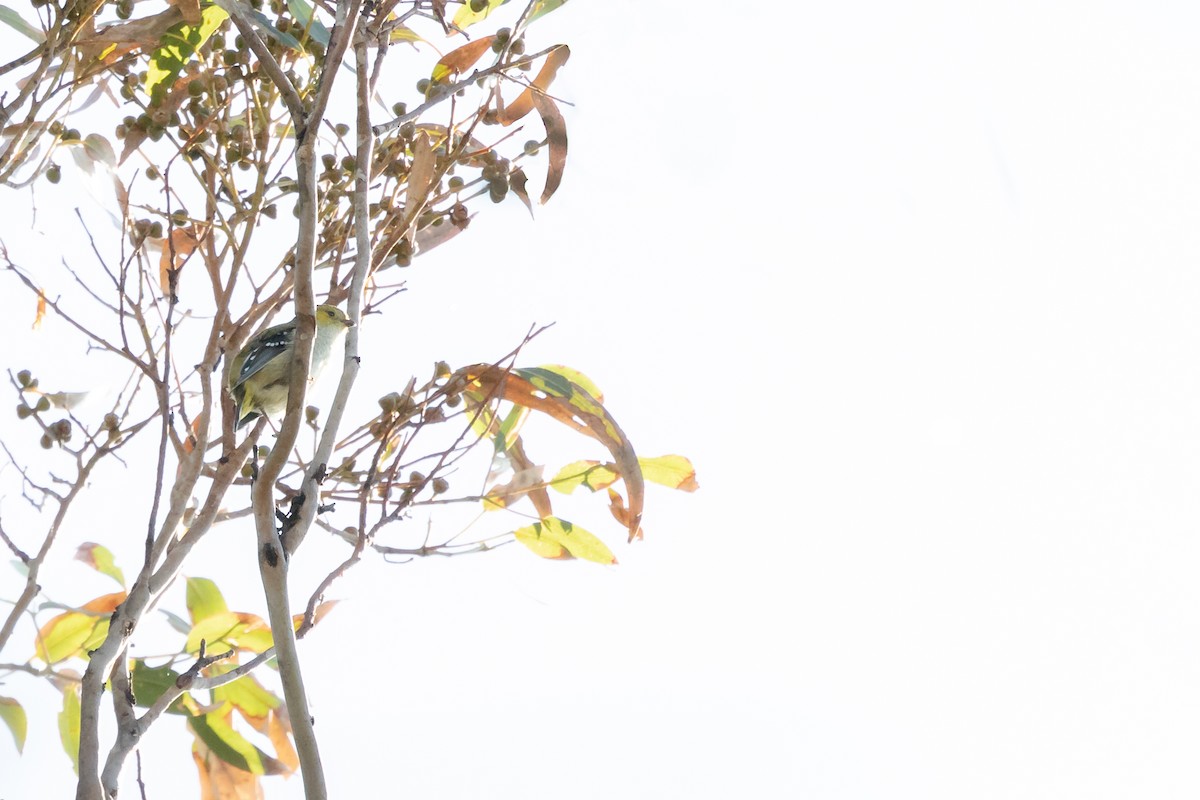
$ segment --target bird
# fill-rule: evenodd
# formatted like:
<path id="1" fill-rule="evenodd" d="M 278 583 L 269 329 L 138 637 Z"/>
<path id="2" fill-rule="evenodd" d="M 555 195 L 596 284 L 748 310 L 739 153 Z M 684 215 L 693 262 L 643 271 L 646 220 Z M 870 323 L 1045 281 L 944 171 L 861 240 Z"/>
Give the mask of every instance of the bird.
<path id="1" fill-rule="evenodd" d="M 261 415 L 276 416 L 286 411 L 289 389 L 292 348 L 298 321 L 294 319 L 289 322 L 268 328 L 252 338 L 239 352 L 231 363 L 228 388 L 236 404 L 237 419 L 235 428 L 239 429 Z M 340 308 L 325 303 L 316 309 L 316 332 L 313 345 L 309 380 L 315 379 L 323 369 L 335 344 L 353 323 Z"/>

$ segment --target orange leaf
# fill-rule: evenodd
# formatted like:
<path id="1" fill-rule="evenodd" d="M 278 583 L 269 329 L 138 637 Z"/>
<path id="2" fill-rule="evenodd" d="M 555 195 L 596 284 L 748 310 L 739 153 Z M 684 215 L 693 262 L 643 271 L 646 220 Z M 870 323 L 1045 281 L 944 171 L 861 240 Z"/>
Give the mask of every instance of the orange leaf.
<path id="1" fill-rule="evenodd" d="M 627 527 L 631 527 L 634 523 L 629 510 L 625 505 L 623 497 L 616 491 L 609 487 L 608 492 L 610 500 L 610 511 L 615 519 L 621 524 Z M 630 540 L 643 538 L 643 533 L 639 524 L 635 532 L 631 533 Z"/>
<path id="2" fill-rule="evenodd" d="M 511 103 L 498 115 L 498 121 L 505 126 L 511 125 L 525 116 L 534 108 L 534 99 L 538 96 L 544 96 L 546 91 L 556 76 L 558 69 L 570 58 L 570 50 L 565 44 L 549 52 L 538 74 L 531 84 Z"/>
<path id="3" fill-rule="evenodd" d="M 195 447 L 195 443 L 198 439 L 199 435 L 199 427 L 200 419 L 198 416 L 193 422 L 191 426 L 191 434 L 183 443 L 183 449 L 185 453 L 191 453 Z"/>
<path id="4" fill-rule="evenodd" d="M 177 273 L 202 241 L 207 230 L 206 226 L 202 226 L 193 224 L 185 227 L 177 227 L 172 230 L 168 239 L 163 241 L 160 263 L 160 288 L 164 295 L 169 295 L 172 289 L 170 272 L 173 268 Z"/>
<path id="5" fill-rule="evenodd" d="M 270 740 L 276 751 L 276 757 L 288 767 L 293 772 L 299 769 L 300 762 L 289 735 L 291 730 L 287 720 L 276 711 L 271 711 L 267 732 Z"/>
<path id="6" fill-rule="evenodd" d="M 202 742 L 198 740 L 193 744 L 193 758 L 199 772 L 200 794 L 201 800 L 259 800 L 263 796 L 258 776 L 238 768 L 222 760 Z"/>
<path id="7" fill-rule="evenodd" d="M 331 611 L 338 601 L 324 601 L 317 606 L 314 612 L 313 626 L 317 624 Z M 303 622 L 305 615 L 302 613 L 293 615 L 293 627 L 298 630 Z"/>
<path id="8" fill-rule="evenodd" d="M 39 289 L 38 294 L 37 305 L 35 319 L 32 325 L 32 330 L 39 330 L 46 314 L 47 305 L 45 296 L 43 290 Z"/>
<path id="9" fill-rule="evenodd" d="M 488 35 L 459 47 L 441 58 L 434 67 L 431 78 L 434 83 L 443 82 L 452 75 L 462 73 L 471 68 L 490 47 L 494 39 L 494 35 Z"/>

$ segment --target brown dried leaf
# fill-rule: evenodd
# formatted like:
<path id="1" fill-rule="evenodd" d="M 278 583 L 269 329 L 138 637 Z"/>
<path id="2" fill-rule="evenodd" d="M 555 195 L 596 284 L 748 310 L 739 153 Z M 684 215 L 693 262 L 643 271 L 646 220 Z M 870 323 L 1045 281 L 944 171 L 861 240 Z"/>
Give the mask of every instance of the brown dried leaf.
<path id="1" fill-rule="evenodd" d="M 610 512 L 617 521 L 624 526 L 629 527 L 634 523 L 630 511 L 625 505 L 624 499 L 620 493 L 609 487 L 608 492 L 610 500 Z M 631 534 L 630 540 L 643 538 L 643 532 L 639 523 L 635 533 Z"/>
<path id="2" fill-rule="evenodd" d="M 169 4 L 178 7 L 182 14 L 184 21 L 189 25 L 197 26 L 201 24 L 202 20 L 200 5 L 200 0 L 168 0 Z"/>
<path id="3" fill-rule="evenodd" d="M 542 481 L 542 466 L 534 464 L 524 451 L 522 440 L 518 436 L 508 449 L 508 456 L 518 474 L 536 472 L 538 484 L 528 489 L 528 494 L 540 518 L 547 519 L 553 515 L 550 499 L 546 487 Z"/>
<path id="4" fill-rule="evenodd" d="M 78 37 L 75 42 L 79 49 L 79 63 L 85 65 L 93 61 L 102 64 L 110 64 L 126 54 L 138 49 L 152 49 L 157 47 L 167 29 L 183 20 L 183 14 L 176 6 L 158 14 L 109 25 L 99 31 L 89 31 Z"/>
<path id="5" fill-rule="evenodd" d="M 565 121 L 555 102 L 547 95 L 536 95 L 533 100 L 541 116 L 546 129 L 549 152 L 549 159 L 546 183 L 539 202 L 544 205 L 557 189 L 561 183 L 567 155 L 567 137 Z"/>
<path id="6" fill-rule="evenodd" d="M 555 77 L 558 70 L 570 58 L 570 50 L 566 45 L 562 45 L 549 53 L 538 74 L 532 82 L 514 101 L 506 106 L 498 115 L 498 121 L 505 126 L 511 125 L 525 116 L 534 108 L 534 97 L 543 96 Z"/>
<path id="7" fill-rule="evenodd" d="M 190 78 L 182 77 L 176 80 L 160 105 L 153 109 L 152 116 L 156 121 L 162 122 L 171 118 L 189 96 L 187 89 Z M 123 163 L 126 158 L 138 148 L 148 135 L 146 131 L 139 127 L 133 126 L 128 129 L 124 141 L 124 146 L 118 163 Z"/>
<path id="8" fill-rule="evenodd" d="M 416 234 L 416 253 L 424 254 L 455 237 L 467 227 L 466 222 L 471 218 L 469 217 L 460 225 L 444 222 L 440 225 L 431 225 L 421 229 Z"/>
<path id="9" fill-rule="evenodd" d="M 532 218 L 533 214 L 532 204 L 529 198 L 527 188 L 527 176 L 519 166 L 510 171 L 509 176 L 509 185 L 512 190 L 526 207 L 529 211 Z"/>

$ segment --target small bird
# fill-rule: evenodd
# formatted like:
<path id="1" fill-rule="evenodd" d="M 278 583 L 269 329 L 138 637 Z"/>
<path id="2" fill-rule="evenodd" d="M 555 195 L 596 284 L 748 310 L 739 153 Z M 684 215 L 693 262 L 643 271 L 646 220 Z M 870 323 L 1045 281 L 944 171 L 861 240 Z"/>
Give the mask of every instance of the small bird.
<path id="1" fill-rule="evenodd" d="M 229 375 L 229 390 L 237 406 L 237 430 L 260 415 L 275 416 L 285 412 L 288 396 L 292 348 L 298 321 L 294 320 L 268 328 L 250 340 L 237 355 L 231 365 Z M 315 379 L 323 369 L 335 344 L 353 323 L 340 308 L 332 305 L 321 305 L 316 310 L 316 332 L 313 346 L 309 380 Z"/>

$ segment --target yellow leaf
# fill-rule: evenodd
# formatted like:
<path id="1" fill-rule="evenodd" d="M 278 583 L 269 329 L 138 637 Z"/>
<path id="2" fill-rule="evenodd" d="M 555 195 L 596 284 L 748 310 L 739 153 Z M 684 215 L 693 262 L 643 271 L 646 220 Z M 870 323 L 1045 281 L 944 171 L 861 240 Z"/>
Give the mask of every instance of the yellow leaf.
<path id="1" fill-rule="evenodd" d="M 58 724 L 61 742 L 66 753 L 71 759 L 74 771 L 78 775 L 78 760 L 81 726 L 81 705 L 78 684 L 71 684 L 63 688 L 63 704 L 62 709 L 58 716 Z"/>
<path id="2" fill-rule="evenodd" d="M 228 13 L 215 4 L 210 4 L 200 12 L 199 24 L 187 22 L 185 13 L 180 15 L 186 18 L 164 30 L 157 46 L 150 55 L 146 76 L 146 90 L 153 98 L 155 89 L 175 80 L 200 47 L 228 17 Z"/>
<path id="3" fill-rule="evenodd" d="M 514 531 L 515 538 L 538 555 L 548 558 L 579 558 L 601 564 L 616 564 L 617 560 L 609 548 L 597 537 L 584 529 L 558 517 L 549 517 L 539 522 Z"/>
<path id="4" fill-rule="evenodd" d="M 464 2 L 453 18 L 452 22 L 454 26 L 463 31 L 468 27 L 488 17 L 492 11 L 507 2 L 509 0 L 488 0 L 487 6 L 482 10 L 477 12 L 470 9 L 470 3 Z"/>
<path id="5" fill-rule="evenodd" d="M 639 463 L 644 477 L 648 480 L 676 489 L 689 492 L 695 492 L 699 487 L 694 468 L 688 458 L 678 455 L 666 455 L 661 457 L 651 458 L 639 458 Z"/>
<path id="6" fill-rule="evenodd" d="M 598 386 L 588 376 L 576 369 L 560 364 L 543 364 L 538 369 L 552 372 L 563 377 L 583 390 L 599 403 L 603 403 L 604 397 Z"/>
<path id="7" fill-rule="evenodd" d="M 82 655 L 99 644 L 107 634 L 111 612 L 126 598 L 124 591 L 98 597 L 76 610 L 65 612 L 54 617 L 39 630 L 35 646 L 36 656 L 48 664 L 54 664 L 74 656 Z"/>
<path id="8" fill-rule="evenodd" d="M 391 30 L 388 40 L 392 42 L 403 41 L 414 44 L 418 42 L 426 42 L 423 38 L 410 28 L 403 25 L 399 25 Z"/>
<path id="9" fill-rule="evenodd" d="M 620 476 L 615 470 L 612 465 L 592 460 L 581 460 L 565 465 L 551 480 L 550 485 L 557 490 L 568 495 L 581 486 L 587 487 L 590 491 L 594 492 L 612 485 Z"/>
<path id="10" fill-rule="evenodd" d="M 24 709 L 16 699 L 0 696 L 0 718 L 9 728 L 14 738 L 18 753 L 22 754 L 27 732 L 27 718 Z"/>
<path id="11" fill-rule="evenodd" d="M 125 583 L 122 570 L 116 566 L 113 555 L 109 549 L 96 543 L 86 542 L 79 546 L 76 552 L 75 558 L 91 567 L 99 572 L 112 578 L 124 587 Z"/>
<path id="12" fill-rule="evenodd" d="M 190 653 L 198 653 L 201 640 L 205 641 L 207 655 L 213 655 L 232 649 L 260 653 L 271 647 L 273 642 L 269 626 L 262 618 L 252 614 L 226 611 L 209 616 L 194 625 L 186 640 L 186 650 Z"/>

